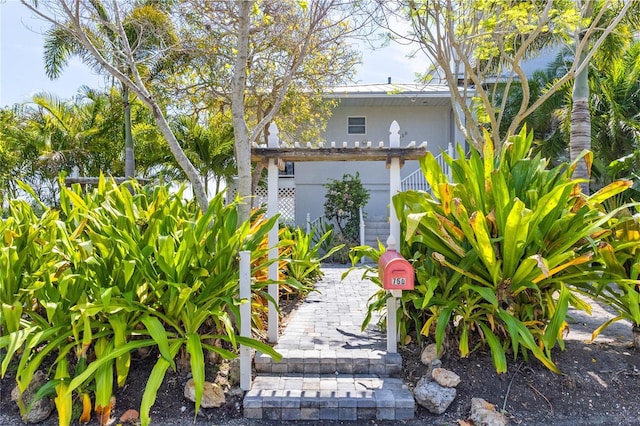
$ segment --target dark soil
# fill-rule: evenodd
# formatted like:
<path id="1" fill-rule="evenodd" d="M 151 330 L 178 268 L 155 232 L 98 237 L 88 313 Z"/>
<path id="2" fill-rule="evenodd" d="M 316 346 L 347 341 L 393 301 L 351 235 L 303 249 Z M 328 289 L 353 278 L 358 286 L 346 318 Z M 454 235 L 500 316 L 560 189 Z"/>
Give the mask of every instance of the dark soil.
<path id="1" fill-rule="evenodd" d="M 460 358 L 453 347 L 442 356 L 442 366 L 457 373 L 463 379 L 457 388 L 457 397 L 444 415 L 436 416 L 419 406 L 414 420 L 398 422 L 375 421 L 368 423 L 382 425 L 403 424 L 411 426 L 424 425 L 458 425 L 460 421 L 468 418 L 471 398 L 480 397 L 492 403 L 515 425 L 640 425 L 640 352 L 632 347 L 629 323 L 618 324 L 605 331 L 592 345 L 587 343 L 590 333 L 608 314 L 600 309 L 589 317 L 573 312 L 570 332 L 566 339 L 566 351 L 554 351 L 554 360 L 563 374 L 558 375 L 551 372 L 534 359 L 527 363 L 520 360 L 510 360 L 507 374 L 496 374 L 489 354 L 478 350 L 466 359 Z M 242 419 L 242 398 L 240 392 L 228 391 L 226 405 L 217 409 L 202 409 L 200 415 L 194 416 L 194 405 L 183 397 L 183 388 L 188 378 L 188 374 L 169 371 L 161 388 L 151 414 L 153 425 L 187 425 L 192 424 L 203 425 L 275 425 L 280 424 L 315 425 L 360 424 L 356 422 L 276 422 Z M 139 407 L 146 380 L 156 356 L 152 354 L 145 359 L 133 359 L 128 385 L 116 392 L 116 405 L 112 415 L 117 419 L 127 409 Z M 13 374 L 11 370 L 0 382 L 0 425 L 21 425 L 16 405 L 10 401 L 10 392 L 13 385 Z M 404 375 L 407 383 L 412 387 L 428 370 L 420 361 L 420 347 L 414 342 L 400 349 L 404 360 Z M 218 367 L 210 366 L 207 370 L 207 380 L 213 380 L 218 374 Z M 57 425 L 57 418 L 53 415 L 41 425 Z"/>
<path id="2" fill-rule="evenodd" d="M 416 416 L 438 424 L 458 424 L 456 420 L 465 419 L 469 416 L 471 398 L 480 397 L 490 402 L 509 419 L 509 424 L 524 425 L 640 425 L 640 353 L 623 344 L 596 343 L 590 345 L 573 341 L 568 341 L 564 352 L 556 351 L 554 360 L 563 374 L 558 375 L 550 371 L 536 361 L 525 363 L 520 360 L 510 363 L 508 373 L 498 375 L 493 368 L 490 355 L 486 353 L 475 353 L 467 359 L 462 359 L 454 354 L 446 355 L 442 361 L 444 367 L 457 373 L 462 379 L 457 388 L 457 397 L 443 416 L 433 416 L 420 407 Z M 404 366 L 406 381 L 414 384 L 424 374 L 425 368 L 416 354 L 405 353 Z"/>

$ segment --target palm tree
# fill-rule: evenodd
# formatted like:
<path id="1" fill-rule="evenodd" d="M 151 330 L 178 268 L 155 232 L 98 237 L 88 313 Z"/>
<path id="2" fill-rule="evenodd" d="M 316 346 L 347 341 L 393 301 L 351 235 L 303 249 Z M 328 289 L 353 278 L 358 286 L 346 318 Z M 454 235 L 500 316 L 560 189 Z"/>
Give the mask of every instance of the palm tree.
<path id="1" fill-rule="evenodd" d="M 115 137 L 119 132 L 117 125 L 121 120 L 121 114 L 110 105 L 110 96 L 85 87 L 73 101 L 64 101 L 55 96 L 45 93 L 38 94 L 33 97 L 34 108 L 29 118 L 32 127 L 36 129 L 42 142 L 39 148 L 37 178 L 49 183 L 50 200 L 55 202 L 57 178 L 60 172 L 72 173 L 74 170 L 83 175 L 115 174 L 123 169 L 118 153 L 122 151 L 123 145 L 120 138 Z"/>
<path id="2" fill-rule="evenodd" d="M 177 138 L 181 143 L 187 155 L 200 173 L 205 183 L 205 190 L 209 196 L 209 182 L 212 178 L 216 181 L 215 193 L 219 192 L 222 181 L 229 182 L 237 172 L 234 156 L 234 137 L 233 128 L 230 122 L 230 117 L 222 114 L 205 119 L 206 124 L 202 125 L 200 120 L 194 116 L 190 117 L 182 116 L 177 119 L 173 127 Z"/>
<path id="3" fill-rule="evenodd" d="M 4 210 L 6 201 L 17 197 L 18 193 L 17 180 L 24 180 L 27 175 L 26 171 L 28 167 L 36 162 L 41 141 L 38 137 L 39 133 L 33 131 L 26 117 L 24 105 L 17 105 L 11 108 L 0 109 L 0 211 Z"/>
<path id="4" fill-rule="evenodd" d="M 640 41 L 635 41 L 624 51 L 624 56 L 615 58 L 606 67 L 598 69 L 594 74 L 592 79 L 593 93 L 591 101 L 591 107 L 594 112 L 592 122 L 592 142 L 597 161 L 600 162 L 609 179 L 623 178 L 628 177 L 637 170 L 640 165 L 640 87 Z"/>
<path id="5" fill-rule="evenodd" d="M 168 17 L 159 9 L 156 1 L 149 1 L 136 6 L 124 20 L 124 29 L 130 44 L 137 47 L 136 51 L 138 55 L 144 55 L 153 50 L 154 44 L 163 43 L 175 37 L 170 30 L 171 26 L 167 25 Z M 62 27 L 53 27 L 45 35 L 45 71 L 48 77 L 52 79 L 58 78 L 72 56 L 77 56 L 87 65 L 99 72 L 104 72 L 101 66 L 94 56 L 76 39 L 72 37 L 70 32 Z M 125 152 L 125 176 L 132 177 L 136 175 L 135 166 L 134 146 L 131 117 L 131 97 L 127 86 L 121 82 L 120 89 L 123 104 L 124 120 Z M 101 34 L 91 34 L 92 39 L 98 47 L 105 47 L 99 51 L 104 56 L 109 56 L 109 44 L 118 43 L 118 35 L 107 25 L 99 27 Z M 109 17 L 100 2 L 91 2 L 94 12 L 102 19 L 106 21 Z M 146 25 L 152 25 L 154 37 L 142 37 L 139 27 L 142 22 Z M 130 74 L 125 64 L 121 63 L 118 67 L 124 74 Z"/>
<path id="6" fill-rule="evenodd" d="M 606 52 L 599 57 L 601 63 L 605 64 L 622 53 L 621 47 L 627 45 L 632 38 L 632 31 L 638 28 L 638 6 L 637 2 L 617 1 L 612 5 L 608 2 L 603 3 L 592 0 L 580 0 L 578 4 L 583 22 L 601 22 L 604 27 L 615 29 L 609 33 L 603 42 L 601 53 Z M 591 150 L 591 119 L 589 107 L 589 63 L 588 59 L 590 50 L 599 46 L 585 47 L 577 59 L 577 67 L 572 96 L 571 127 L 569 149 L 571 161 L 575 161 L 580 156 L 582 152 Z M 582 161 L 578 162 L 573 177 L 589 179 L 591 165 L 588 156 Z M 576 46 L 584 43 L 585 31 L 580 27 L 576 31 L 575 40 Z M 583 192 L 589 193 L 589 185 L 586 183 L 582 185 Z M 630 7 L 636 9 L 629 12 Z M 610 27 L 610 23 L 617 23 Z"/>
<path id="7" fill-rule="evenodd" d="M 571 92 L 572 84 L 566 82 L 529 115 L 522 122 L 520 127 L 515 130 L 520 131 L 523 125 L 533 133 L 534 140 L 533 147 L 534 154 L 539 154 L 550 160 L 552 164 L 557 164 L 568 160 L 567 154 L 569 129 L 567 119 L 569 115 L 566 106 L 571 104 Z M 555 84 L 562 76 L 566 74 L 573 59 L 572 54 L 568 49 L 561 49 L 554 60 L 544 69 L 535 71 L 528 80 L 528 85 L 530 93 L 530 104 L 537 102 L 547 89 Z M 509 127 L 522 102 L 522 87 L 516 86 L 510 91 L 508 99 L 503 104 L 501 96 L 497 98 L 497 105 L 504 104 L 503 113 L 503 119 L 500 129 L 501 138 L 506 138 Z"/>
<path id="8" fill-rule="evenodd" d="M 60 172 L 70 173 L 74 170 L 84 173 L 96 174 L 102 171 L 109 174 L 121 172 L 123 166 L 118 154 L 123 148 L 122 139 L 117 136 L 121 133 L 122 111 L 118 104 L 113 105 L 112 97 L 83 86 L 77 96 L 71 100 L 63 100 L 47 93 L 41 93 L 34 96 L 32 102 L 5 109 L 0 111 L 0 206 L 5 199 L 17 197 L 20 193 L 17 183 L 21 180 L 30 184 L 40 199 L 53 206 L 57 202 L 58 186 L 58 176 Z"/>

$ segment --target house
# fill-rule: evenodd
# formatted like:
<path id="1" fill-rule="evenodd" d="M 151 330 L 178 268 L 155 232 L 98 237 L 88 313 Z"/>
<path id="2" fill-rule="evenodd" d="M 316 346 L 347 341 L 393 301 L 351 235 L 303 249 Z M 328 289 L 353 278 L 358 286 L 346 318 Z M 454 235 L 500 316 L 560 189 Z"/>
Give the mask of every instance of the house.
<path id="1" fill-rule="evenodd" d="M 436 154 L 447 151 L 451 144 L 462 143 L 463 139 L 455 124 L 449 90 L 446 85 L 388 84 L 375 84 L 333 88 L 325 94 L 326 99 L 338 99 L 338 106 L 334 109 L 323 136 L 326 145 L 366 148 L 368 143 L 375 147 L 382 143 L 388 148 L 390 128 L 393 121 L 398 122 L 401 148 L 408 146 L 413 142 L 419 145 L 426 141 L 428 150 Z M 377 237 L 384 241 L 388 233 L 389 199 L 389 172 L 384 161 L 323 161 L 319 162 L 300 162 L 286 165 L 279 178 L 280 208 L 283 220 L 305 228 L 309 217 L 312 221 L 323 215 L 326 189 L 324 185 L 334 179 L 339 180 L 346 174 L 359 173 L 362 183 L 370 192 L 370 199 L 364 210 L 366 243 L 374 245 Z M 405 161 L 401 175 L 405 182 L 423 180 L 418 161 Z"/>

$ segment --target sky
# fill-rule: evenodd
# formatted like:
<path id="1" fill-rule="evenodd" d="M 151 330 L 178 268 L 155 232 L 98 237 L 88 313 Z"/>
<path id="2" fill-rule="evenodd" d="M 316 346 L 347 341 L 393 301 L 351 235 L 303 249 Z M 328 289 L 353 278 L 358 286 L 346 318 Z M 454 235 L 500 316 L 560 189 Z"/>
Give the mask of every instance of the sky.
<path id="1" fill-rule="evenodd" d="M 74 96 L 82 85 L 96 88 L 104 85 L 105 77 L 94 73 L 74 57 L 57 80 L 51 80 L 44 74 L 43 55 L 43 33 L 49 28 L 48 24 L 37 18 L 31 16 L 29 11 L 17 0 L 0 0 L 0 108 L 27 101 L 35 94 L 44 91 L 65 99 Z M 373 51 L 367 47 L 362 49 L 363 62 L 360 66 L 355 81 L 359 84 L 371 84 L 386 83 L 389 76 L 396 83 L 412 83 L 416 72 L 422 72 L 427 65 L 422 61 L 405 57 L 411 52 L 409 47 L 393 44 L 387 47 Z"/>

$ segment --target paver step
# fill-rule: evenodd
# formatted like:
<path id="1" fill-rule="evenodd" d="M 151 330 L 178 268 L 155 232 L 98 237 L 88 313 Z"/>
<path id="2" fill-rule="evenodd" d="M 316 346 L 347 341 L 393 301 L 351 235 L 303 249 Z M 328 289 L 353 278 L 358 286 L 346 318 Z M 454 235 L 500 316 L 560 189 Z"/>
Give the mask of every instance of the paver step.
<path id="1" fill-rule="evenodd" d="M 245 396 L 243 404 L 245 418 L 283 420 L 400 420 L 414 418 L 415 402 L 412 394 L 400 378 L 382 378 L 372 375 L 364 375 L 334 374 L 330 375 L 308 374 L 290 374 L 285 376 L 273 375 L 261 375 L 256 378 L 251 389 Z"/>
<path id="2" fill-rule="evenodd" d="M 389 354 L 385 351 L 366 349 L 331 349 L 327 348 L 319 350 L 311 349 L 307 350 L 279 348 L 275 348 L 282 356 L 281 362 L 276 362 L 270 357 L 259 352 L 255 355 L 255 369 L 259 373 L 288 374 L 292 373 L 303 374 L 366 374 L 390 377 L 401 377 L 402 369 L 402 359 L 400 354 L 396 353 Z"/>

